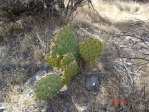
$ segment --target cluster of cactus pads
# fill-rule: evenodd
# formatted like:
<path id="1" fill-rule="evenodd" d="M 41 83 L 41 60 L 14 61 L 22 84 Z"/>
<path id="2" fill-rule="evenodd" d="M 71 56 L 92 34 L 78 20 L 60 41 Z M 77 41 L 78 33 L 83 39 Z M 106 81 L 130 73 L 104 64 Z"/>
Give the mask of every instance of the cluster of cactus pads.
<path id="1" fill-rule="evenodd" d="M 83 61 L 90 61 L 94 60 L 100 56 L 103 46 L 103 44 L 99 39 L 93 38 L 86 39 L 83 43 L 79 44 L 78 43 L 76 40 L 73 30 L 72 26 L 70 25 L 69 25 L 60 30 L 54 42 L 51 46 L 51 52 L 45 56 L 45 61 L 46 61 L 52 66 L 57 67 L 62 69 L 62 73 L 61 75 L 55 74 L 48 74 L 44 76 L 39 80 L 36 82 L 35 89 L 36 97 L 41 100 L 46 100 L 52 97 L 53 96 L 66 84 L 76 75 L 78 74 L 78 62 L 77 62 L 79 57 L 83 57 L 81 58 L 85 60 Z"/>

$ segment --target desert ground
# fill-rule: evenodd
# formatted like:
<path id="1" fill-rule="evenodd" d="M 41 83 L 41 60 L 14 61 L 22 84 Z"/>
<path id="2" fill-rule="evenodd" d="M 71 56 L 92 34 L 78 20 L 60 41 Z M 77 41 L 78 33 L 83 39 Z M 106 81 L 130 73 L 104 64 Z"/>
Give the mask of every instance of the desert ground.
<path id="1" fill-rule="evenodd" d="M 17 17 L 17 19 L 10 21 L 5 21 L 1 18 L 0 25 L 0 112 L 149 112 L 149 1 L 144 2 L 124 0 L 91 0 L 91 3 L 84 3 L 77 7 L 71 14 L 66 16 L 54 17 L 48 14 L 49 12 L 45 11 L 39 12 L 36 14 L 31 14 Z M 58 31 L 70 22 L 75 25 L 74 32 L 78 40 L 83 40 L 90 37 L 95 37 L 105 42 L 102 54 L 97 60 L 89 63 L 81 69 L 81 74 L 79 74 L 56 94 L 53 98 L 48 100 L 47 102 L 39 101 L 36 99 L 33 88 L 27 85 L 28 81 L 36 75 L 56 71 L 56 69 L 49 65 L 43 60 L 46 53 L 50 52 L 50 46 Z M 93 77 L 97 77 L 97 86 L 90 89 L 87 88 L 87 82 Z M 126 105 L 122 103 L 118 105 L 111 102 L 111 101 L 117 99 L 123 100 L 127 99 L 129 103 Z M 134 105 L 130 102 L 134 100 Z"/>

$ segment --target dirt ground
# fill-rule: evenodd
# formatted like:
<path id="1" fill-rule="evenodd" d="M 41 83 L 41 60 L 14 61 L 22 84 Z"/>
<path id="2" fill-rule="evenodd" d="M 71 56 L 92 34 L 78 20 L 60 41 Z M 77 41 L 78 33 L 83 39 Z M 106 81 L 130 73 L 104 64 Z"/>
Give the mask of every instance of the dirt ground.
<path id="1" fill-rule="evenodd" d="M 105 1 L 92 0 L 92 5 L 85 5 L 77 9 L 70 18 L 70 21 L 75 24 L 75 31 L 76 37 L 80 40 L 90 37 L 94 37 L 102 39 L 105 43 L 104 49 L 101 57 L 93 63 L 90 63 L 90 66 L 83 69 L 83 74 L 80 74 L 71 81 L 64 90 L 63 90 L 52 99 L 46 103 L 53 110 L 45 112 L 116 112 L 149 112 L 149 7 L 149 3 L 126 2 L 117 0 L 111 2 L 107 0 Z M 40 66 L 44 61 L 43 57 L 50 51 L 50 45 L 58 30 L 69 22 L 64 18 L 52 18 L 48 16 L 48 12 L 47 12 L 22 17 L 15 21 L 7 22 L 5 23 L 1 22 L 0 29 L 0 102 L 6 102 L 9 112 L 23 112 L 32 105 L 40 103 L 33 99 L 28 99 L 26 103 L 25 95 L 22 91 L 16 94 L 13 90 L 15 85 L 23 86 L 23 84 L 39 70 Z M 84 77 L 88 77 L 93 75 L 96 75 L 99 79 L 101 83 L 99 91 L 87 91 L 82 83 Z M 115 105 L 110 102 L 114 99 L 122 99 L 135 100 L 135 105 L 123 105 L 125 104 Z M 46 110 L 39 109 L 31 111 L 35 112 L 43 112 Z M 44 108 L 42 106 L 38 105 L 40 108 Z"/>

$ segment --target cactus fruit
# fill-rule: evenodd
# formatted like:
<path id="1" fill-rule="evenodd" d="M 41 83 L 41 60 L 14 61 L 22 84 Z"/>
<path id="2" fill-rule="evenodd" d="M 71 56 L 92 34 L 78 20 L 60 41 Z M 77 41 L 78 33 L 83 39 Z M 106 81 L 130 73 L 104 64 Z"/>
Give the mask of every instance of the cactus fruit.
<path id="1" fill-rule="evenodd" d="M 63 68 L 72 62 L 76 60 L 72 53 L 68 53 L 64 55 L 62 60 L 61 61 L 61 67 Z"/>
<path id="2" fill-rule="evenodd" d="M 76 75 L 77 75 L 78 71 L 78 66 L 76 61 L 74 61 L 72 62 L 66 66 L 63 70 L 63 75 L 60 77 L 62 77 L 62 81 L 65 85 L 66 84 Z"/>
<path id="3" fill-rule="evenodd" d="M 86 61 L 91 61 L 95 59 L 100 55 L 102 51 L 103 45 L 101 41 L 95 38 L 90 38 L 86 40 L 79 46 L 79 52 L 82 58 Z"/>
<path id="4" fill-rule="evenodd" d="M 55 67 L 59 67 L 60 63 L 60 58 L 57 54 L 57 56 L 53 56 L 49 54 L 48 53 L 45 57 L 45 61 L 49 63 L 48 64 Z"/>
<path id="5" fill-rule="evenodd" d="M 40 100 L 48 100 L 48 98 L 50 98 L 56 94 L 63 86 L 64 85 L 62 81 L 60 76 L 55 74 L 47 74 L 47 75 L 42 77 L 41 79 L 37 81 L 35 87 L 35 91 L 36 97 Z"/>
<path id="6" fill-rule="evenodd" d="M 72 53 L 76 58 L 78 55 L 78 47 L 77 42 L 75 38 L 75 36 L 72 30 L 72 27 L 70 26 L 66 26 L 68 27 L 65 27 L 58 33 L 54 43 L 51 47 L 52 54 L 51 52 L 51 54 L 55 56 L 55 55 L 59 54 L 58 55 L 62 56 L 67 53 Z"/>

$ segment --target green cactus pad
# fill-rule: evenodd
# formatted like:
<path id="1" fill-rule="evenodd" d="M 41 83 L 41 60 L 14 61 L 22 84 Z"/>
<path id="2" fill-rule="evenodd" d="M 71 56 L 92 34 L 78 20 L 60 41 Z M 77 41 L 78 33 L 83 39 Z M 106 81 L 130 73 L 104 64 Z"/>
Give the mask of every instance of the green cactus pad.
<path id="1" fill-rule="evenodd" d="M 59 75 L 53 74 L 47 74 L 47 75 L 42 77 L 41 79 L 37 81 L 35 87 L 35 91 L 36 97 L 40 100 L 47 100 L 55 95 L 63 86 L 64 85 L 62 81 L 61 82 L 61 77 Z"/>
<path id="2" fill-rule="evenodd" d="M 72 62 L 66 66 L 63 70 L 63 75 L 61 77 L 64 84 L 67 84 L 76 74 L 77 76 L 78 70 L 78 66 L 76 61 L 74 61 Z"/>
<path id="3" fill-rule="evenodd" d="M 45 57 L 45 61 L 50 65 L 55 67 L 59 67 L 60 63 L 60 58 L 57 54 L 57 56 L 52 56 L 49 54 L 48 53 Z"/>
<path id="4" fill-rule="evenodd" d="M 73 54 L 72 53 L 68 53 L 64 55 L 62 60 L 61 61 L 61 67 L 63 68 L 72 62 L 76 60 Z"/>
<path id="5" fill-rule="evenodd" d="M 77 42 L 75 38 L 75 35 L 74 35 L 72 27 L 70 25 L 65 27 L 57 34 L 57 36 L 54 43 L 51 48 L 52 54 L 53 56 L 54 54 L 54 56 L 58 54 L 58 55 L 62 56 L 67 53 L 72 53 L 76 58 L 78 55 L 78 47 Z"/>
<path id="6" fill-rule="evenodd" d="M 86 40 L 79 46 L 79 52 L 82 58 L 86 61 L 90 61 L 94 60 L 99 56 L 101 55 L 102 51 L 103 45 L 101 41 L 95 38 L 90 38 Z"/>

